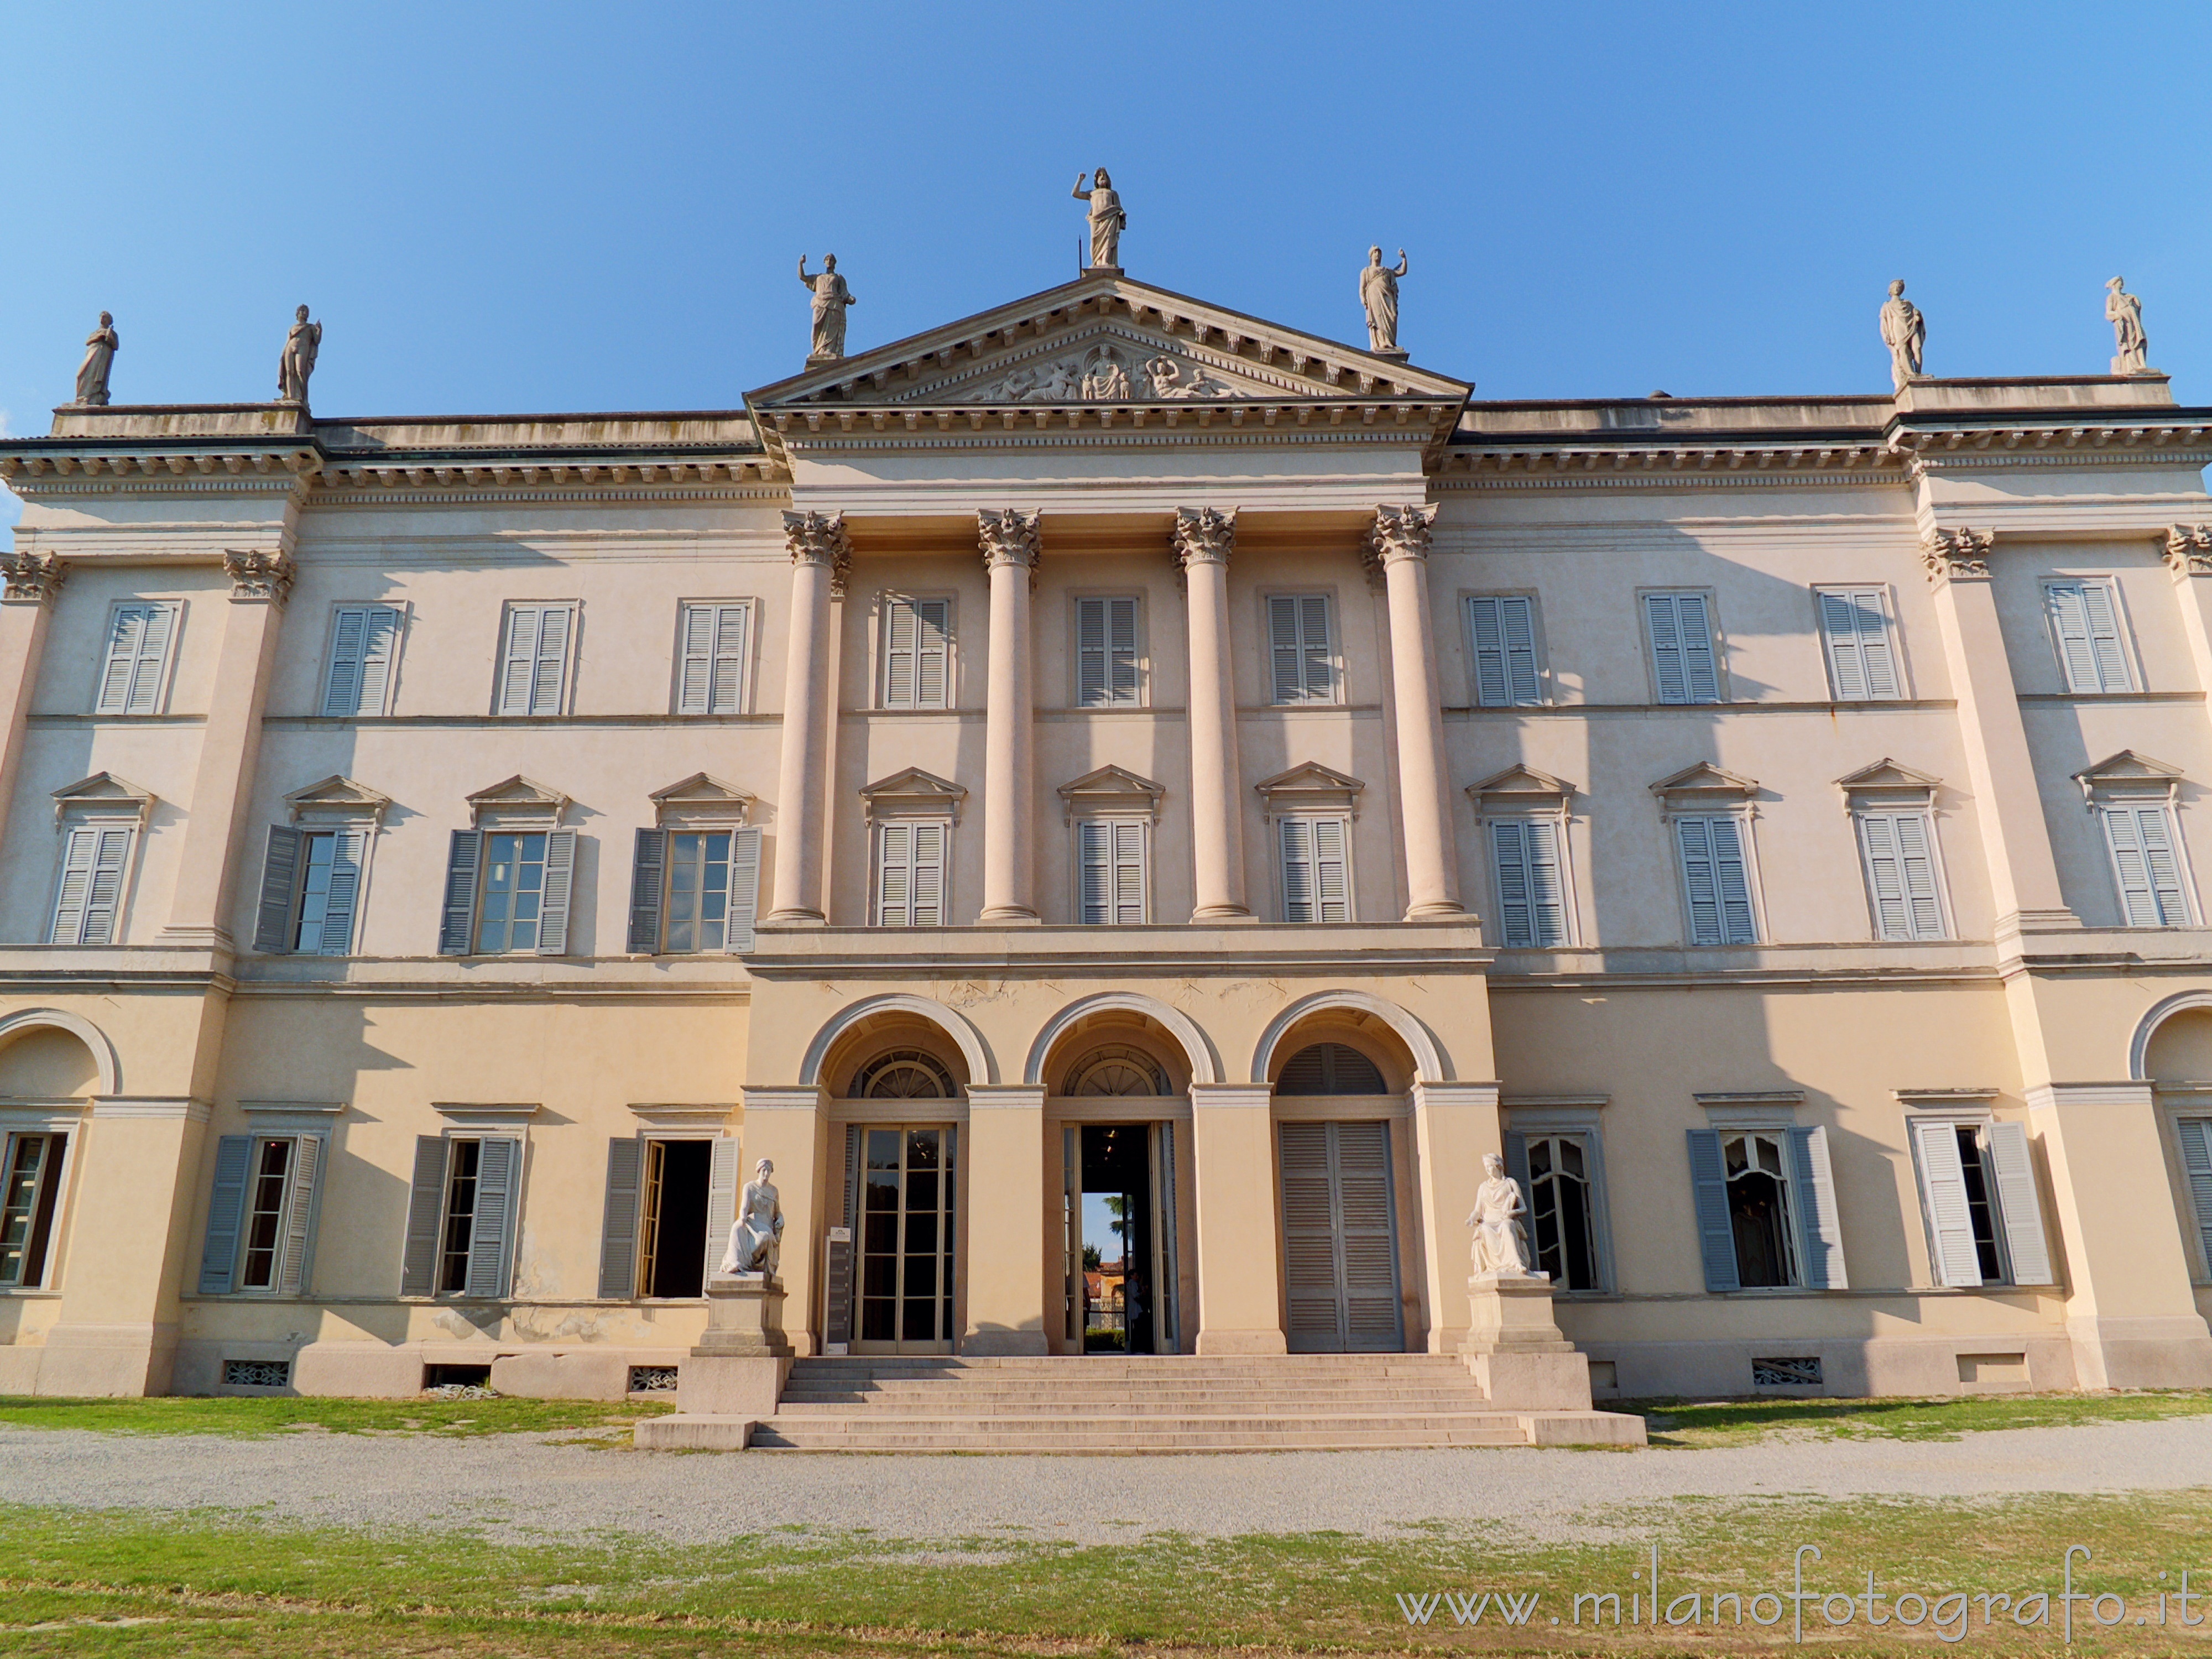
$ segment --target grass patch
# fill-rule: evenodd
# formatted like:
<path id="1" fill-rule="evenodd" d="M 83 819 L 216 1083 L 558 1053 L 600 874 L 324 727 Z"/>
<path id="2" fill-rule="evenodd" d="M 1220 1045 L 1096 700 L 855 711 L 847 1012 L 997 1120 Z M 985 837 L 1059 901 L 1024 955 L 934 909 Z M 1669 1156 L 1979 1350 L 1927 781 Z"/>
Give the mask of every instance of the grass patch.
<path id="1" fill-rule="evenodd" d="M 204 1434 L 252 1438 L 307 1429 L 345 1433 L 415 1432 L 459 1436 L 586 1429 L 630 1425 L 641 1418 L 665 1414 L 674 1402 L 558 1401 L 513 1398 L 447 1400 L 413 1398 L 368 1400 L 322 1397 L 179 1397 L 98 1399 L 0 1396 L 0 1424 L 18 1427 L 147 1434 Z"/>
<path id="2" fill-rule="evenodd" d="M 1644 1415 L 1652 1445 L 1680 1448 L 1743 1445 L 1779 1434 L 1810 1432 L 1839 1437 L 1953 1440 L 1970 1432 L 2212 1415 L 2212 1391 L 2180 1390 L 2094 1395 L 2068 1394 L 1925 1398 L 1832 1399 L 1765 1399 L 1704 1401 L 1663 1400 L 1626 1401 L 1605 1407 Z"/>
<path id="3" fill-rule="evenodd" d="M 1819 1546 L 1808 1587 L 1856 1595 L 1873 1570 L 1881 1595 L 2056 1595 L 2067 1544 L 2091 1549 L 2076 1583 L 2126 1596 L 2122 1624 L 2106 1633 L 2077 1607 L 2073 1651 L 2134 1656 L 2201 1650 L 2204 1632 L 2156 1626 L 2157 1594 L 2190 1570 L 2199 1616 L 2212 1568 L 2212 1494 L 1974 1502 L 1692 1501 L 1607 1510 L 1614 1541 L 1530 1548 L 1495 1530 L 1442 1525 L 1385 1539 L 1313 1533 L 1212 1540 L 1154 1536 L 1104 1547 L 986 1537 L 927 1542 L 787 1529 L 700 1547 L 634 1539 L 573 1541 L 463 1530 L 367 1532 L 266 1528 L 231 1517 L 0 1509 L 0 1650 L 11 1654 L 482 1656 L 800 1654 L 1238 1652 L 1658 1654 L 1695 1646 L 1732 1655 L 1773 1651 L 1790 1632 L 1703 1619 L 1705 1597 L 1788 1591 L 1797 1545 Z M 1699 1596 L 1701 1623 L 1669 1631 L 1613 1625 L 1595 1602 L 1577 1624 L 1575 1595 L 1643 1595 L 1655 1546 L 1667 1597 Z M 1535 1595 L 1528 1622 L 1462 1625 L 1439 1603 L 1426 1625 L 1408 1625 L 1397 1596 Z M 1938 1648 L 1931 1629 L 1827 1628 L 1814 1602 L 1806 1609 L 1808 1641 L 1853 1655 L 1923 1654 Z M 2058 1617 L 2025 1627 L 1962 1600 L 1967 1641 L 2003 1654 L 2065 1650 Z"/>

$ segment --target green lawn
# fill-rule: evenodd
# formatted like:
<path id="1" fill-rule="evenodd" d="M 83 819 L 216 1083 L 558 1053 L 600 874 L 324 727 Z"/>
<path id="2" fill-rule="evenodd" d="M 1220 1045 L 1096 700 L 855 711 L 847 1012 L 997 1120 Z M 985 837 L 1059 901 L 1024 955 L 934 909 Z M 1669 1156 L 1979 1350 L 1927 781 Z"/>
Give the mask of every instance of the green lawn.
<path id="1" fill-rule="evenodd" d="M 83 1399 L 0 1395 L 0 1424 L 20 1427 L 160 1434 L 212 1434 L 246 1437 L 314 1429 L 353 1433 L 380 1431 L 466 1435 L 586 1429 L 630 1423 L 675 1409 L 672 1397 L 664 1402 L 617 1402 L 499 1398 L 466 1400 L 253 1397 L 180 1397 Z"/>
<path id="2" fill-rule="evenodd" d="M 2172 1391 L 2098 1395 L 2033 1395 L 1919 1399 L 1763 1399 L 1697 1402 L 1668 1400 L 1626 1402 L 1608 1408 L 1644 1414 L 1652 1445 L 1683 1448 L 1743 1444 L 1778 1434 L 1948 1440 L 1969 1432 L 2212 1414 L 2212 1391 Z"/>

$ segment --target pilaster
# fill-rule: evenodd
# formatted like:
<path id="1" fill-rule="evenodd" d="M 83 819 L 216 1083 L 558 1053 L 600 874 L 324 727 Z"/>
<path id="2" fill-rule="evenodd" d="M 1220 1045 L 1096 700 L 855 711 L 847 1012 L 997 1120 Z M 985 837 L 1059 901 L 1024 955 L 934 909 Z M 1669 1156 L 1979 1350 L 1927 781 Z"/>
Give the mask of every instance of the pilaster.
<path id="1" fill-rule="evenodd" d="M 779 1258 L 779 1276 L 787 1295 L 782 1316 L 785 1334 L 797 1356 L 805 1357 L 820 1352 L 823 1249 L 829 1215 L 838 1212 L 825 1188 L 829 1125 L 823 1090 L 816 1085 L 745 1086 L 742 1090 L 743 1115 L 738 1130 L 742 1172 L 747 1178 L 758 1159 L 769 1158 L 786 1223 Z"/>
<path id="2" fill-rule="evenodd" d="M 64 580 L 65 568 L 58 558 L 33 551 L 0 552 L 0 576 L 4 576 L 4 597 L 0 597 L 0 837 L 9 820 L 28 714 L 33 700 L 54 604 Z"/>
<path id="3" fill-rule="evenodd" d="M 1195 1350 L 1200 1355 L 1286 1353 L 1279 1255 L 1282 1235 L 1278 1207 L 1271 1089 L 1265 1085 L 1194 1084 L 1189 1090 L 1193 1107 L 1200 1322 Z"/>
<path id="4" fill-rule="evenodd" d="M 2164 544 L 2165 558 L 2172 578 L 2185 634 L 2201 688 L 2212 700 L 2212 525 L 2172 525 Z"/>
<path id="5" fill-rule="evenodd" d="M 1466 1218 L 1474 1211 L 1484 1175 L 1483 1157 L 1504 1151 L 1498 1082 L 1416 1082 L 1413 1088 L 1415 1150 L 1414 1175 L 1419 1207 L 1421 1291 L 1429 1352 L 1459 1352 L 1469 1340 Z"/>
<path id="6" fill-rule="evenodd" d="M 1195 903 L 1193 922 L 1248 921 L 1254 919 L 1245 898 L 1240 788 L 1226 579 L 1235 536 L 1236 512 L 1206 508 L 1179 508 L 1174 532 L 1174 555 L 1185 576 L 1190 684 L 1188 719 Z"/>
<path id="7" fill-rule="evenodd" d="M 959 1351 L 969 1355 L 1043 1355 L 1050 1352 L 1046 1325 L 1048 1295 L 1045 1206 L 1039 1200 L 1045 1189 L 1046 1133 L 1042 1085 L 969 1085 L 967 1091 L 969 1108 L 962 1172 L 968 1246 L 963 1255 L 967 1313 Z"/>
<path id="8" fill-rule="evenodd" d="M 1370 550 L 1382 566 L 1387 592 L 1401 811 L 1409 901 L 1407 921 L 1443 920 L 1462 916 L 1451 800 L 1446 783 L 1441 699 L 1433 645 L 1427 560 L 1436 508 L 1410 506 L 1378 507 L 1370 538 Z"/>
<path id="9" fill-rule="evenodd" d="M 1006 509 L 978 511 L 979 536 L 990 587 L 984 824 L 985 849 L 983 906 L 978 921 L 984 925 L 1035 923 L 1039 920 L 1034 903 L 1034 723 L 1030 601 L 1040 550 L 1040 514 Z"/>
<path id="10" fill-rule="evenodd" d="M 834 715 L 829 673 L 830 605 L 834 588 L 841 594 L 851 551 L 843 514 L 787 511 L 783 514 L 793 569 L 775 821 L 773 906 L 764 921 L 781 925 L 821 923 L 825 920 L 823 893 L 823 842 L 826 803 L 824 777 Z"/>

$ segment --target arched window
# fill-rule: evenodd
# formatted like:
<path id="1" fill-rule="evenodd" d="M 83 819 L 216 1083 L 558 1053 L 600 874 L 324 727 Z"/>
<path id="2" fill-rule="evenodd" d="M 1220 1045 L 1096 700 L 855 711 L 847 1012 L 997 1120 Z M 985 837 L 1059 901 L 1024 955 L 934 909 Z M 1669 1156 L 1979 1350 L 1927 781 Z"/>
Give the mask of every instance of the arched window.
<path id="1" fill-rule="evenodd" d="M 1380 1070 L 1370 1058 L 1353 1048 L 1339 1042 L 1322 1042 L 1309 1046 L 1293 1055 L 1283 1066 L 1275 1083 L 1276 1094 L 1290 1096 L 1377 1095 L 1389 1092 Z"/>
<path id="2" fill-rule="evenodd" d="M 932 1099 L 956 1097 L 958 1091 L 949 1072 L 937 1059 L 921 1050 L 895 1050 L 880 1055 L 861 1069 L 854 1080 L 849 1097 L 883 1099 Z"/>
<path id="3" fill-rule="evenodd" d="M 1110 1045 L 1091 1052 L 1068 1069 L 1064 1093 L 1069 1096 L 1164 1096 L 1171 1092 L 1165 1070 L 1149 1053 L 1128 1045 Z"/>

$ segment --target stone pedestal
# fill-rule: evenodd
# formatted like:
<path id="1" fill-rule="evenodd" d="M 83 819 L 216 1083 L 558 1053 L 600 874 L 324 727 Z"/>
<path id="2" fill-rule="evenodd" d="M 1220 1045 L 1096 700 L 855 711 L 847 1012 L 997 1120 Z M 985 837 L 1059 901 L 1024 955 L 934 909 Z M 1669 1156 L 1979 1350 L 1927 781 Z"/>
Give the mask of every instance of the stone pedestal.
<path id="1" fill-rule="evenodd" d="M 707 1286 L 708 1323 L 700 1345 L 692 1350 L 692 1357 L 770 1358 L 790 1358 L 794 1352 L 781 1327 L 785 1292 L 780 1281 L 769 1274 L 717 1275 L 711 1277 Z"/>
<path id="2" fill-rule="evenodd" d="M 1587 1359 L 1562 1334 L 1553 1319 L 1551 1280 L 1542 1273 L 1512 1276 L 1487 1273 L 1469 1278 L 1470 1330 L 1460 1350 L 1493 1406 L 1502 1409 L 1553 1412 L 1589 1412 L 1592 1405 Z"/>

